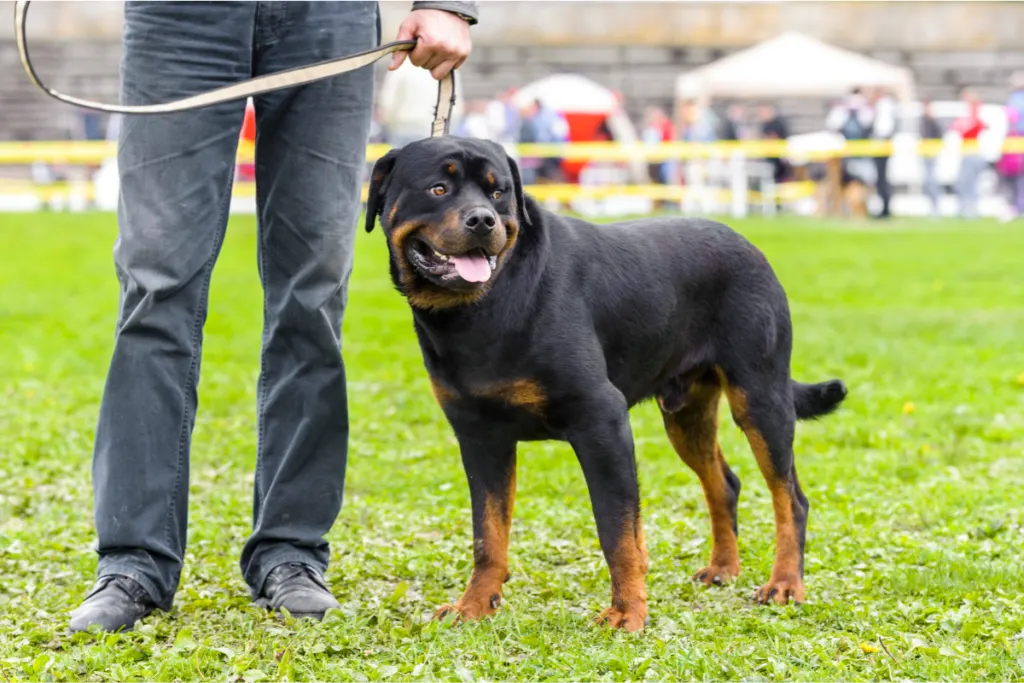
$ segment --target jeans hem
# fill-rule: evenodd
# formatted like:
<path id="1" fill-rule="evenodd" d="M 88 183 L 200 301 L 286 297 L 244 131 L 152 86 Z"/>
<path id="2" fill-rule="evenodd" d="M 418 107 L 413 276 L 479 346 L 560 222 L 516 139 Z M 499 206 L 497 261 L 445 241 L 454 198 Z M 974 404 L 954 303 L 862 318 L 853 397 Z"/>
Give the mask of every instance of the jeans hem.
<path id="1" fill-rule="evenodd" d="M 115 575 L 125 576 L 138 582 L 143 588 L 158 608 L 166 612 L 170 611 L 173 604 L 174 596 L 173 592 L 166 598 L 161 597 L 163 593 L 151 579 L 138 570 L 134 565 L 121 561 L 115 561 L 104 565 L 98 570 L 97 578 Z"/>
<path id="2" fill-rule="evenodd" d="M 316 559 L 313 553 L 306 553 L 291 546 L 285 549 L 276 550 L 269 550 L 255 564 L 255 569 L 247 574 L 245 578 L 250 588 L 251 597 L 254 601 L 259 598 L 267 578 L 276 567 L 291 562 L 299 562 L 313 567 L 322 573 L 326 572 L 327 567 Z"/>

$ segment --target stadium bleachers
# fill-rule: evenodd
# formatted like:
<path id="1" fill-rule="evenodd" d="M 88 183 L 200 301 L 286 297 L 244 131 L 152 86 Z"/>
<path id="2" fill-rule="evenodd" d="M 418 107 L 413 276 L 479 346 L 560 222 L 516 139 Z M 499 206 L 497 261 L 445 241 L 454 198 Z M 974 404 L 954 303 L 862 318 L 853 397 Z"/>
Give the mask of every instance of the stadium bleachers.
<path id="1" fill-rule="evenodd" d="M 648 106 L 671 107 L 677 75 L 733 52 L 733 48 L 672 48 L 656 46 L 603 46 L 515 47 L 478 44 L 470 61 L 461 70 L 466 98 L 489 98 L 507 88 L 518 86 L 550 73 L 568 71 L 584 75 L 623 93 L 630 116 L 638 120 Z M 1008 74 L 1024 67 L 1024 51 L 937 52 L 917 53 L 878 49 L 868 55 L 912 68 L 915 73 L 919 97 L 954 100 L 961 87 L 972 84 L 984 101 L 1003 101 Z M 71 41 L 32 36 L 31 53 L 41 77 L 58 90 L 105 101 L 116 101 L 120 45 L 114 37 L 92 37 Z M 12 41 L 0 41 L 0 90 L 3 94 L 4 115 L 0 121 L 0 140 L 31 139 L 66 139 L 74 122 L 74 112 L 36 91 L 22 70 Z M 809 100 L 784 100 L 777 103 L 796 134 L 820 129 L 829 103 Z M 378 77 L 383 78 L 384 63 L 376 66 Z"/>

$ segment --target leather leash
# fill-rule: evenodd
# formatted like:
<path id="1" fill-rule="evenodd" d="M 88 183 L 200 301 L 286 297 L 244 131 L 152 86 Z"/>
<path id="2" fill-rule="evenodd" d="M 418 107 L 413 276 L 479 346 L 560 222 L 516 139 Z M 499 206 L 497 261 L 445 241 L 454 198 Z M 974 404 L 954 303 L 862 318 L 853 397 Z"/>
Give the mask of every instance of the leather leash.
<path id="1" fill-rule="evenodd" d="M 281 89 L 303 85 L 365 67 L 393 52 L 414 49 L 416 40 L 390 42 L 371 50 L 257 77 L 181 99 L 154 105 L 112 105 L 78 98 L 58 92 L 45 85 L 35 71 L 28 52 L 26 32 L 27 13 L 31 0 L 18 0 L 15 4 L 15 34 L 21 62 L 32 82 L 46 94 L 62 102 L 83 108 L 111 113 L 142 115 L 161 114 L 191 110 L 249 97 Z M 438 84 L 438 94 L 431 130 L 431 137 L 449 134 L 452 110 L 455 104 L 455 75 L 452 69 Z"/>

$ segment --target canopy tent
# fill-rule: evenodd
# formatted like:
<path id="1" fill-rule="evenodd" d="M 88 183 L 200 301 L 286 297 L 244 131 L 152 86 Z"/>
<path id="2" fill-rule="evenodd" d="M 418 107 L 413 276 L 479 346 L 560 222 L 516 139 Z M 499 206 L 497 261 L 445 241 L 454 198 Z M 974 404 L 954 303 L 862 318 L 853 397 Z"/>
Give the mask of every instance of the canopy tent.
<path id="1" fill-rule="evenodd" d="M 512 99 L 514 105 L 520 109 L 539 99 L 544 106 L 556 110 L 565 116 L 570 130 L 569 138 L 571 142 L 584 142 L 596 140 L 603 123 L 614 140 L 623 143 L 634 143 L 639 139 L 636 130 L 622 106 L 623 100 L 620 94 L 588 78 L 575 74 L 564 73 L 551 75 L 530 83 L 516 90 Z M 586 161 L 564 161 L 562 167 L 569 181 L 574 182 Z M 643 172 L 642 165 L 632 164 L 634 175 Z"/>
<path id="2" fill-rule="evenodd" d="M 615 92 L 585 77 L 574 74 L 555 74 L 532 82 L 518 89 L 515 93 L 513 100 L 516 106 L 523 107 L 538 99 L 546 106 L 562 112 L 566 112 L 608 115 L 621 107 L 621 97 Z"/>
<path id="3" fill-rule="evenodd" d="M 909 100 L 915 95 L 912 71 L 834 46 L 797 32 L 787 32 L 747 49 L 738 52 L 705 66 L 681 75 L 676 81 L 676 97 L 681 100 L 689 99 L 706 100 L 718 97 L 753 98 L 838 97 L 858 86 L 882 86 L 891 88 L 898 99 Z"/>

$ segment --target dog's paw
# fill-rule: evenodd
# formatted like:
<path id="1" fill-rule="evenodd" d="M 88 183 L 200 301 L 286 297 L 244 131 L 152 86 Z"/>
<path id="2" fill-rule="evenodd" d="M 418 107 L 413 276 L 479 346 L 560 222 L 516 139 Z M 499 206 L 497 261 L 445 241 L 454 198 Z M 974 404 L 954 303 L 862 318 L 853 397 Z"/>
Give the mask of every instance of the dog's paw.
<path id="1" fill-rule="evenodd" d="M 644 629 L 648 624 L 648 617 L 645 605 L 630 605 L 623 609 L 613 606 L 606 609 L 594 619 L 596 623 L 623 629 L 629 632 L 635 632 Z"/>
<path id="2" fill-rule="evenodd" d="M 712 564 L 695 573 L 692 577 L 693 582 L 700 582 L 708 586 L 722 586 L 735 580 L 739 573 L 739 567 L 721 566 Z"/>
<path id="3" fill-rule="evenodd" d="M 486 599 L 475 598 L 470 600 L 464 597 L 454 604 L 444 604 L 436 610 L 434 618 L 440 620 L 451 614 L 456 614 L 456 622 L 476 620 L 493 614 L 501 603 L 501 594 L 494 594 Z"/>
<path id="4" fill-rule="evenodd" d="M 785 605 L 792 600 L 796 605 L 804 602 L 804 587 L 802 581 L 799 577 L 783 577 L 778 579 L 774 577 L 769 582 L 757 590 L 754 596 L 755 600 L 762 604 L 772 604 Z"/>

